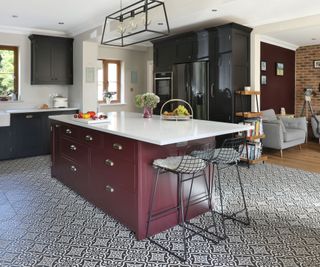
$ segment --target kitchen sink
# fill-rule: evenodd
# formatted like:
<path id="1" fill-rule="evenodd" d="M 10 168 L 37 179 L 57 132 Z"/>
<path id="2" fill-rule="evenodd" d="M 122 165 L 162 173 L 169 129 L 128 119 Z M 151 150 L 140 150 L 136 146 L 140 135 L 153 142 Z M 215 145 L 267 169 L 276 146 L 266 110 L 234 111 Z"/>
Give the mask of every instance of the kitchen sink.
<path id="1" fill-rule="evenodd" d="M 10 126 L 10 113 L 8 113 L 5 111 L 0 110 L 0 127 L 3 127 Z"/>

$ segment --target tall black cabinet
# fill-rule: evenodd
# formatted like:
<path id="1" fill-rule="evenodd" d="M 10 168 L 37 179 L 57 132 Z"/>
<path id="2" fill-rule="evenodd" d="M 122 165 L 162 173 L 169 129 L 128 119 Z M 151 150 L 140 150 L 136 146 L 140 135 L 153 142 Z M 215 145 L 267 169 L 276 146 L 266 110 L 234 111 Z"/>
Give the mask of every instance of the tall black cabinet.
<path id="1" fill-rule="evenodd" d="M 236 122 L 235 113 L 241 109 L 239 98 L 235 93 L 237 90 L 241 90 L 245 86 L 250 84 L 250 34 L 252 29 L 235 23 L 231 23 L 229 24 L 213 28 L 209 30 L 210 34 L 210 104 L 210 120 L 226 122 Z M 244 104 L 247 110 L 251 110 L 251 102 L 249 98 L 248 101 Z"/>

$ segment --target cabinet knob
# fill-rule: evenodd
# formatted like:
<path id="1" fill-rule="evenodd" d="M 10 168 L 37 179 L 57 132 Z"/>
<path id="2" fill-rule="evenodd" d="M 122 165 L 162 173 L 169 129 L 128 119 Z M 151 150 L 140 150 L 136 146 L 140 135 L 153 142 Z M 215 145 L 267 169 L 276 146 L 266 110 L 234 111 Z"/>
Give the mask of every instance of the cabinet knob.
<path id="1" fill-rule="evenodd" d="M 114 192 L 114 188 L 109 185 L 106 186 L 106 191 L 112 193 Z"/>
<path id="2" fill-rule="evenodd" d="M 105 164 L 110 167 L 113 167 L 114 166 L 114 162 L 108 159 L 106 161 L 105 159 Z"/>
<path id="3" fill-rule="evenodd" d="M 75 151 L 77 150 L 77 147 L 75 145 L 71 145 L 70 148 L 70 150 Z"/>
<path id="4" fill-rule="evenodd" d="M 123 146 L 117 143 L 114 143 L 113 145 L 113 149 L 118 150 L 123 150 Z"/>
<path id="5" fill-rule="evenodd" d="M 89 135 L 86 135 L 85 138 L 86 141 L 93 141 L 93 137 Z"/>
<path id="6" fill-rule="evenodd" d="M 66 134 L 72 134 L 72 131 L 70 129 L 66 129 L 65 133 L 66 131 Z"/>
<path id="7" fill-rule="evenodd" d="M 76 172 L 77 170 L 77 168 L 76 167 L 72 165 L 70 168 L 70 169 L 72 172 Z"/>

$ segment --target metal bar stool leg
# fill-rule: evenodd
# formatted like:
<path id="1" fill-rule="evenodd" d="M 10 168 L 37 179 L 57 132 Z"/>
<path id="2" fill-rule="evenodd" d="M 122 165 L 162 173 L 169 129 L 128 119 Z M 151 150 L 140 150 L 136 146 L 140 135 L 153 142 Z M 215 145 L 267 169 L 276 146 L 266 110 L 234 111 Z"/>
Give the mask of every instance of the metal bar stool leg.
<path id="1" fill-rule="evenodd" d="M 185 224 L 184 209 L 184 202 L 183 189 L 182 178 L 182 174 L 179 174 L 179 184 L 180 198 L 179 203 L 181 214 L 181 219 L 182 233 L 183 237 L 184 251 L 184 258 L 181 258 L 182 261 L 186 261 L 187 257 L 187 249 L 186 232 Z"/>
<path id="2" fill-rule="evenodd" d="M 245 214 L 246 214 L 246 222 L 241 222 L 244 223 L 245 225 L 249 225 L 250 223 L 250 222 L 247 206 L 245 198 L 243 186 L 239 170 L 238 164 L 236 164 L 236 166 L 238 177 L 240 187 L 243 201 Z"/>
<path id="3" fill-rule="evenodd" d="M 227 238 L 226 231 L 225 220 L 224 216 L 223 199 L 221 184 L 220 175 L 219 167 L 217 164 L 217 174 L 218 186 L 220 202 L 221 211 L 222 221 L 223 233 L 223 237 L 221 238 L 225 239 Z"/>

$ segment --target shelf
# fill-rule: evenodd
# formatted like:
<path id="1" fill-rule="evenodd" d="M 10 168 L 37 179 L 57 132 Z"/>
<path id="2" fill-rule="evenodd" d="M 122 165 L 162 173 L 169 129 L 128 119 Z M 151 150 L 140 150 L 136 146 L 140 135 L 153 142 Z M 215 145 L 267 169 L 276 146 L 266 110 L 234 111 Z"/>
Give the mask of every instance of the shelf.
<path id="1" fill-rule="evenodd" d="M 260 117 L 262 116 L 262 112 L 236 112 L 236 116 L 240 117 L 249 118 L 253 118 Z"/>
<path id="2" fill-rule="evenodd" d="M 259 91 L 236 91 L 236 94 L 243 95 L 259 95 L 262 93 Z"/>
<path id="3" fill-rule="evenodd" d="M 263 155 L 259 158 L 254 160 L 249 160 L 249 165 L 250 164 L 255 164 L 266 161 L 268 158 L 267 156 Z M 248 162 L 248 160 L 245 158 L 241 158 L 241 161 Z"/>
<path id="4" fill-rule="evenodd" d="M 246 137 L 247 140 L 251 141 L 259 139 L 263 139 L 267 136 L 264 134 L 262 135 L 258 135 L 254 136 Z"/>

